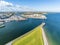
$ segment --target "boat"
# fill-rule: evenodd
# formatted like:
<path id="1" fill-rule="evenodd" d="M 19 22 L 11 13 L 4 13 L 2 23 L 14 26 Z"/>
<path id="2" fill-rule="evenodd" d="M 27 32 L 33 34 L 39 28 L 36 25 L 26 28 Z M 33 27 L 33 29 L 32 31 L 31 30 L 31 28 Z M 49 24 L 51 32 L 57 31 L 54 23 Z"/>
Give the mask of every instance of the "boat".
<path id="1" fill-rule="evenodd" d="M 0 28 L 5 27 L 4 22 L 0 22 Z"/>

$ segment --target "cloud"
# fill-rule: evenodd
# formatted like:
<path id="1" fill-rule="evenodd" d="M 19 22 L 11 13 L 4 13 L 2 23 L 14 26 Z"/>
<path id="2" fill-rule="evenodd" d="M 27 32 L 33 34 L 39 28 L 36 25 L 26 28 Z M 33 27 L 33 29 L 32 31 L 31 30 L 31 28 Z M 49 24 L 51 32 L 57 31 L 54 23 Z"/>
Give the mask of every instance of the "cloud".
<path id="1" fill-rule="evenodd" d="M 0 11 L 33 11 L 35 10 L 28 7 L 15 4 L 15 5 L 12 3 L 4 1 L 1 0 L 0 3 Z"/>
<path id="2" fill-rule="evenodd" d="M 8 2 L 2 1 L 0 1 L 0 6 L 4 6 L 11 5 L 12 7 L 13 4 Z"/>

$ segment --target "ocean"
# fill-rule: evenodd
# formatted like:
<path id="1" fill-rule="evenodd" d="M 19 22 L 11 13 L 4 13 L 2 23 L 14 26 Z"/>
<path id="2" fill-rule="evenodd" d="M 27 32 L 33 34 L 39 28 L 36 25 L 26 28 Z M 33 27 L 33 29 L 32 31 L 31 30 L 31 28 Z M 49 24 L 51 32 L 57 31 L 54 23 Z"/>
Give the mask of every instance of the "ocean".
<path id="1" fill-rule="evenodd" d="M 47 18 L 44 22 L 47 24 L 44 26 L 44 30 L 46 34 L 47 39 L 49 43 L 49 45 L 60 45 L 60 13 L 49 13 L 45 16 L 47 16 Z"/>
<path id="2" fill-rule="evenodd" d="M 4 23 L 5 27 L 1 28 L 0 29 L 0 45 L 3 45 L 14 39 L 15 39 L 20 36 L 30 31 L 39 25 L 43 22 L 45 22 L 46 23 L 44 27 L 44 30 L 46 34 L 47 39 L 49 43 L 49 45 L 60 45 L 60 13 L 50 13 L 46 14 L 47 19 L 46 20 L 36 19 L 32 19 L 30 18 L 26 20 L 22 21 L 15 21 Z"/>

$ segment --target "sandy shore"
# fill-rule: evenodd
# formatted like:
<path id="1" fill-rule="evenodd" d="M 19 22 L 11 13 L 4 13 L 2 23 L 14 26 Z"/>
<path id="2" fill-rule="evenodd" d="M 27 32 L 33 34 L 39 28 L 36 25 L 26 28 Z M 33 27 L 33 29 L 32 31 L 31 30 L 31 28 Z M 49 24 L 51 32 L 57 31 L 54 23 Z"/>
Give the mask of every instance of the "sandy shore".
<path id="1" fill-rule="evenodd" d="M 42 30 L 42 34 L 44 43 L 44 45 L 48 45 L 47 37 L 46 37 L 43 27 L 45 24 L 46 23 L 42 23 L 41 26 Z"/>

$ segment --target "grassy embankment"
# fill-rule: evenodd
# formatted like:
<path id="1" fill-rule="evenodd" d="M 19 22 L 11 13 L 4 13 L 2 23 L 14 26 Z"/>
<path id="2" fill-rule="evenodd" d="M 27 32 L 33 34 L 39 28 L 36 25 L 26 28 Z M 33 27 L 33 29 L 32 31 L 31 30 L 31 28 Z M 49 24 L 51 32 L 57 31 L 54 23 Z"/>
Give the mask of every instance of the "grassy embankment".
<path id="1" fill-rule="evenodd" d="M 16 39 L 18 40 L 13 41 L 13 44 L 11 45 L 43 45 L 42 32 L 41 26 L 39 26 L 35 28 L 29 32 L 18 38 Z"/>

